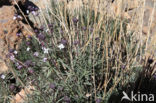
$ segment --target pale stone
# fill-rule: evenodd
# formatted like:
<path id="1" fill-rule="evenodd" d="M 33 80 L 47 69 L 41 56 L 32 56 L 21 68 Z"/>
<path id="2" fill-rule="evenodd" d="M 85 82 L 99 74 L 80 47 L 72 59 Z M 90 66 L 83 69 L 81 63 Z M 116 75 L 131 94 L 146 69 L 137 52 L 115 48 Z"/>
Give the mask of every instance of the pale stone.
<path id="1" fill-rule="evenodd" d="M 0 74 L 5 72 L 8 71 L 8 68 L 3 60 L 0 59 Z"/>
<path id="2" fill-rule="evenodd" d="M 15 95 L 15 97 L 13 97 L 10 103 L 25 103 L 27 100 L 27 95 L 31 95 L 33 92 L 34 89 L 35 91 L 35 87 L 33 86 L 28 86 L 26 87 L 20 91 L 20 92 Z"/>

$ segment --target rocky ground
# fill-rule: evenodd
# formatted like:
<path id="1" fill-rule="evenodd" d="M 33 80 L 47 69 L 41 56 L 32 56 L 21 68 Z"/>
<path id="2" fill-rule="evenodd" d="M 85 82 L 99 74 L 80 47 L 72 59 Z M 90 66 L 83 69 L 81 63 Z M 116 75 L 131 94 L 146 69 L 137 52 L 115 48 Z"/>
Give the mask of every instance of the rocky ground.
<path id="1" fill-rule="evenodd" d="M 0 8 L 0 49 L 1 47 L 0 52 L 0 64 L 3 64 L 0 67 L 0 73 L 1 73 L 7 70 L 7 66 L 5 65 L 6 63 L 4 62 L 8 62 L 6 58 L 6 56 L 9 50 L 13 49 L 17 49 L 19 44 L 20 44 L 22 38 L 27 36 L 30 35 L 31 35 L 28 31 L 27 29 L 31 30 L 30 26 L 26 23 L 24 17 L 23 18 L 22 14 L 16 15 L 14 14 L 19 14 L 16 12 L 20 12 L 15 7 L 13 3 L 14 2 L 10 2 L 6 3 L 8 1 L 4 0 L 0 0 L 2 1 Z M 21 36 L 16 36 L 19 34 Z M 4 3 L 3 5 L 3 1 L 5 1 Z"/>
<path id="2" fill-rule="evenodd" d="M 21 42 L 22 38 L 25 38 L 32 35 L 33 34 L 33 30 L 35 27 L 33 21 L 32 22 L 26 13 L 26 12 L 28 5 L 32 5 L 37 8 L 37 6 L 32 2 L 28 0 L 16 0 L 16 2 L 14 2 L 7 0 L 1 0 L 0 3 L 0 37 L 0 65 L 1 63 L 0 70 L 0 74 L 8 70 L 6 65 L 5 65 L 7 61 L 6 55 L 8 54 L 9 50 L 14 49 L 18 49 L 18 47 Z M 19 7 L 15 5 L 18 4 L 19 4 Z M 21 9 L 18 8 L 20 7 Z M 22 11 L 23 13 L 20 12 Z"/>
<path id="3" fill-rule="evenodd" d="M 24 6 L 26 4 L 27 0 L 20 0 L 16 2 L 12 2 L 8 0 L 0 0 L 0 74 L 6 72 L 10 72 L 8 71 L 12 68 L 8 68 L 9 66 L 7 65 L 9 61 L 7 57 L 8 52 L 12 50 L 13 49 L 18 49 L 18 47 L 22 40 L 22 38 L 26 38 L 31 35 L 32 35 L 33 27 L 33 23 L 30 21 L 27 22 L 25 18 L 27 18 L 27 15 L 21 15 L 23 14 L 19 13 L 19 9 L 15 6 L 16 3 L 21 4 L 19 5 Z M 18 95 L 16 95 L 15 100 L 14 102 L 14 100 L 10 103 L 19 103 L 16 101 L 22 101 L 21 97 Z M 22 90 L 20 94 L 21 95 L 25 95 L 24 90 Z M 32 24 L 30 28 L 29 24 Z M 23 8 L 22 10 L 24 10 Z"/>
<path id="4" fill-rule="evenodd" d="M 15 0 L 18 2 L 14 2 L 11 0 L 0 0 L 0 49 L 0 74 L 9 70 L 8 66 L 6 65 L 8 61 L 6 57 L 6 56 L 11 49 L 18 49 L 18 47 L 21 42 L 22 38 L 28 37 L 28 36 L 33 34 L 33 28 L 35 28 L 33 19 L 30 17 L 29 19 L 27 14 L 23 15 L 22 13 L 19 13 L 20 11 L 17 6 L 15 6 L 16 3 L 20 5 L 22 7 L 26 7 L 26 5 L 28 2 L 28 0 Z M 153 51 L 153 48 L 156 42 L 155 40 L 156 38 L 156 20 L 155 22 L 156 16 L 156 7 L 154 7 L 154 3 L 153 0 L 146 0 L 145 10 L 144 14 L 143 23 L 143 29 L 142 31 L 145 37 L 146 36 L 150 35 L 149 36 L 151 40 L 148 51 L 151 52 L 150 50 L 152 49 Z M 132 19 L 133 17 L 133 15 L 139 5 L 140 4 L 136 1 L 138 0 L 126 0 L 129 10 L 125 11 L 127 12 L 122 13 L 122 16 L 125 18 Z M 39 6 L 41 9 L 45 9 L 47 4 L 46 0 L 33 0 L 31 1 L 35 3 L 33 5 Z M 119 10 L 118 3 L 119 2 L 116 2 L 111 5 L 115 14 L 115 16 L 119 16 L 121 9 L 121 7 Z M 76 7 L 76 8 L 81 6 L 82 2 L 73 1 L 69 3 L 68 7 L 71 8 Z M 151 26 L 149 29 L 150 18 L 153 17 L 152 21 L 151 22 Z M 89 1 L 85 0 L 86 5 L 87 3 Z M 22 8 L 22 10 L 25 10 L 27 8 Z M 136 23 L 135 27 L 138 26 Z M 28 20 L 28 21 L 25 19 L 26 17 Z M 31 28 L 30 26 L 29 24 L 31 24 Z M 17 14 L 19 15 L 14 15 Z"/>

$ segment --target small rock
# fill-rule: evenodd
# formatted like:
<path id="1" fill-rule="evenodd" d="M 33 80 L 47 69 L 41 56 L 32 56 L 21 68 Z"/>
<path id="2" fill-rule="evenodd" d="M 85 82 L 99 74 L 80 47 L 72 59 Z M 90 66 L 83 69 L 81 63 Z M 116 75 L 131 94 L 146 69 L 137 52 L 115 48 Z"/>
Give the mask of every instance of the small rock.
<path id="1" fill-rule="evenodd" d="M 148 32 L 148 27 L 146 26 L 144 26 L 142 32 L 145 34 L 149 33 Z"/>
<path id="2" fill-rule="evenodd" d="M 0 74 L 5 72 L 8 71 L 8 68 L 3 60 L 0 59 Z"/>
<path id="3" fill-rule="evenodd" d="M 23 89 L 18 93 L 14 96 L 10 103 L 23 103 L 27 101 L 27 96 L 28 94 L 32 94 L 33 92 L 34 89 L 35 91 L 35 87 L 31 86 L 28 86 Z"/>

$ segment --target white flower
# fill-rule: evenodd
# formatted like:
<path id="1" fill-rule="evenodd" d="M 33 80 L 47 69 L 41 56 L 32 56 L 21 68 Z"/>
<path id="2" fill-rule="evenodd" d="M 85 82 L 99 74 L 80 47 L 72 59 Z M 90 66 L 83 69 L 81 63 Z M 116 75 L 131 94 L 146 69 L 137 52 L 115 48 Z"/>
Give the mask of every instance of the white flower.
<path id="1" fill-rule="evenodd" d="M 38 54 L 40 53 L 36 52 L 35 51 L 34 56 L 38 57 L 40 55 Z"/>
<path id="2" fill-rule="evenodd" d="M 50 29 L 46 29 L 46 32 L 50 31 L 48 30 Z"/>
<path id="3" fill-rule="evenodd" d="M 22 19 L 22 16 L 18 15 L 16 16 L 15 17 L 14 15 L 13 20 L 19 19 Z"/>
<path id="4" fill-rule="evenodd" d="M 22 19 L 22 16 L 18 15 L 17 18 Z"/>
<path id="5" fill-rule="evenodd" d="M 28 51 L 31 49 L 28 47 L 27 50 Z"/>
<path id="6" fill-rule="evenodd" d="M 62 44 L 61 43 L 58 47 L 60 50 L 65 48 L 66 47 Z"/>
<path id="7" fill-rule="evenodd" d="M 35 16 L 39 15 L 38 14 L 38 12 L 34 11 L 30 12 Z"/>
<path id="8" fill-rule="evenodd" d="M 14 54 L 17 54 L 19 52 L 15 51 L 14 50 Z"/>
<path id="9" fill-rule="evenodd" d="M 44 54 L 48 54 L 49 52 L 48 53 L 49 49 L 50 48 L 43 48 L 44 52 Z"/>
<path id="10" fill-rule="evenodd" d="M 10 60 L 14 61 L 15 59 L 14 55 L 11 55 L 10 58 Z"/>
<path id="11" fill-rule="evenodd" d="M 15 16 L 14 15 L 13 20 L 16 20 L 18 18 Z"/>
<path id="12" fill-rule="evenodd" d="M 29 10 L 26 10 L 26 13 L 29 14 L 30 13 Z"/>
<path id="13" fill-rule="evenodd" d="M 43 62 L 46 62 L 48 59 L 47 58 L 43 58 Z"/>
<path id="14" fill-rule="evenodd" d="M 1 78 L 4 79 L 5 79 L 6 76 L 5 75 L 1 75 Z"/>
<path id="15" fill-rule="evenodd" d="M 17 61 L 16 66 L 19 66 L 19 63 Z"/>
<path id="16" fill-rule="evenodd" d="M 31 14 L 36 15 L 36 12 L 34 11 L 31 12 L 33 13 Z"/>

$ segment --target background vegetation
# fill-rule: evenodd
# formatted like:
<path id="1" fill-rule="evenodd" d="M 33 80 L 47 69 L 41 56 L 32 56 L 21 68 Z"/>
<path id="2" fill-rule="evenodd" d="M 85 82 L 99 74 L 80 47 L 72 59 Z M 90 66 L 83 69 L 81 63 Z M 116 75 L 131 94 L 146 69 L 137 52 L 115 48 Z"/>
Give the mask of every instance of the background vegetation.
<path id="1" fill-rule="evenodd" d="M 138 75 L 143 68 L 143 65 L 141 65 L 141 61 L 145 55 L 146 41 L 141 40 L 142 34 L 138 33 L 134 31 L 128 31 L 128 26 L 129 20 L 120 18 L 114 18 L 107 15 L 108 12 L 104 12 L 102 13 L 91 6 L 93 4 L 88 4 L 89 6 L 83 5 L 80 10 L 75 9 L 74 13 L 67 9 L 67 4 L 64 2 L 59 3 L 51 0 L 51 7 L 47 8 L 46 12 L 42 11 L 40 12 L 42 16 L 34 16 L 35 21 L 40 23 L 40 28 L 36 28 L 34 31 L 34 35 L 24 39 L 18 50 L 10 50 L 9 57 L 12 62 L 13 73 L 6 74 L 6 78 L 0 81 L 0 91 L 3 95 L 0 96 L 0 102 L 10 101 L 10 98 L 26 86 L 31 85 L 35 87 L 32 94 L 28 94 L 27 102 L 32 103 L 95 103 L 108 103 L 110 96 L 114 93 L 118 93 L 127 83 L 135 81 Z M 17 51 L 17 54 L 14 52 Z"/>

